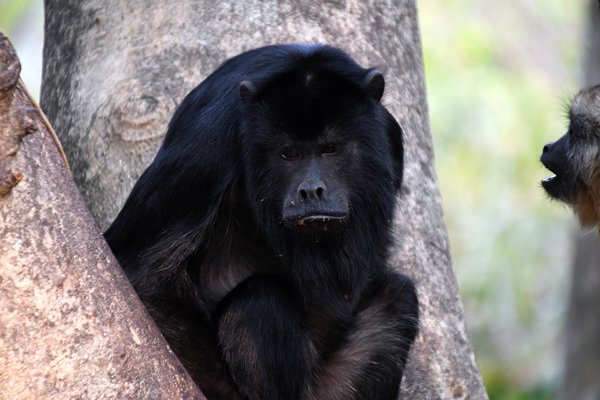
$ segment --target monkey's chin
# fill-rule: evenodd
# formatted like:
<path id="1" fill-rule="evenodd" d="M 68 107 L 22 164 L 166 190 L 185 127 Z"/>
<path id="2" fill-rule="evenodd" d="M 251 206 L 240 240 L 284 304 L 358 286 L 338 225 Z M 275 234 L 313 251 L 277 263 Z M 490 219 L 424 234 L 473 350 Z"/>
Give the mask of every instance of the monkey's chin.
<path id="1" fill-rule="evenodd" d="M 559 175 L 555 175 L 547 178 L 541 181 L 541 185 L 549 196 L 553 199 L 575 208 L 579 201 L 576 194 L 577 192 L 576 187 L 571 178 Z"/>
<path id="2" fill-rule="evenodd" d="M 557 176 L 558 175 L 553 175 L 542 180 L 541 183 L 542 186 L 548 195 L 552 198 L 569 204 L 569 201 L 565 198 L 564 193 L 564 188 L 563 183 L 561 177 Z"/>
<path id="3" fill-rule="evenodd" d="M 542 180 L 541 183 L 542 186 L 548 194 L 552 195 L 553 188 L 558 178 L 556 175 L 552 175 Z"/>

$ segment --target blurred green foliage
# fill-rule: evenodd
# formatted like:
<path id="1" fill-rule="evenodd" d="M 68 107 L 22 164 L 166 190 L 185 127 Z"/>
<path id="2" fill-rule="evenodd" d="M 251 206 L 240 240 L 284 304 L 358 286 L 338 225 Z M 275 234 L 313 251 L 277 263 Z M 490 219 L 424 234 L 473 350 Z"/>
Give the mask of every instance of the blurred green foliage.
<path id="1" fill-rule="evenodd" d="M 565 105 L 578 87 L 584 2 L 569 2 L 565 0 L 545 0 L 543 4 L 526 0 L 497 1 L 491 0 L 419 0 L 419 8 L 431 125 L 436 155 L 436 166 L 452 248 L 453 259 L 479 364 L 491 399 L 550 399 L 560 377 L 561 363 L 560 333 L 565 306 L 570 264 L 569 211 L 556 203 L 551 203 L 540 188 L 540 180 L 549 174 L 538 161 L 543 144 L 558 138 L 566 127 Z"/>
<path id="2" fill-rule="evenodd" d="M 15 25 L 22 22 L 22 18 L 28 9 L 33 0 L 0 0 L 0 30 L 8 35 Z"/>
<path id="3" fill-rule="evenodd" d="M 41 82 L 42 52 L 43 36 L 43 0 L 0 0 L 0 31 L 8 37 L 16 51 L 21 63 L 21 77 L 24 82 L 35 99 L 39 99 L 39 93 Z"/>

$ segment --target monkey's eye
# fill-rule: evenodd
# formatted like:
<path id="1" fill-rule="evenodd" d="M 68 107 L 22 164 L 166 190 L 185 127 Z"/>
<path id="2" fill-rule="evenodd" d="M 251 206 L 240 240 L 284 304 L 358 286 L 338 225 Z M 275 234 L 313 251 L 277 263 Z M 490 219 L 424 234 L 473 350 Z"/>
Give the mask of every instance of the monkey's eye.
<path id="1" fill-rule="evenodd" d="M 323 156 L 327 156 L 336 154 L 338 151 L 338 150 L 335 144 L 327 144 L 323 146 L 321 150 L 321 155 Z"/>
<path id="2" fill-rule="evenodd" d="M 289 147 L 287 147 L 283 149 L 281 153 L 281 157 L 285 160 L 290 161 L 297 160 L 301 158 L 302 158 L 302 154 L 299 151 Z"/>

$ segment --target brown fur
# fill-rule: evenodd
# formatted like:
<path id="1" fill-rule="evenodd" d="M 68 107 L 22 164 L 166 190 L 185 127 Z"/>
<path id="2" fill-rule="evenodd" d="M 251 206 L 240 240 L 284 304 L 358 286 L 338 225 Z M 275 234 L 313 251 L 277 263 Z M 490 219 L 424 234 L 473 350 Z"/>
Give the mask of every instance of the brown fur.
<path id="1" fill-rule="evenodd" d="M 600 170 L 596 169 L 592 175 L 589 185 L 582 189 L 578 194 L 576 203 L 573 207 L 576 214 L 582 226 L 596 226 L 600 231 Z"/>

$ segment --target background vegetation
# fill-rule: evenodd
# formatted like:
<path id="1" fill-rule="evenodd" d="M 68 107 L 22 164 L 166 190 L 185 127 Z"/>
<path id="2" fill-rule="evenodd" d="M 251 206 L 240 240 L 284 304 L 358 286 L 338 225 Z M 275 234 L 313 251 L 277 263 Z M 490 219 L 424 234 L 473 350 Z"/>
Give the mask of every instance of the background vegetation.
<path id="1" fill-rule="evenodd" d="M 561 333 L 571 261 L 569 230 L 576 229 L 568 210 L 548 201 L 539 186 L 539 181 L 548 174 L 538 161 L 542 144 L 557 138 L 566 128 L 565 105 L 579 87 L 584 2 L 546 0 L 542 3 L 525 0 L 418 0 L 432 130 L 435 146 L 437 171 L 443 198 L 455 267 L 474 345 L 490 399 L 550 399 L 561 376 Z M 43 36 L 43 6 L 41 0 L 0 0 L 0 29 L 12 39 L 23 64 L 23 79 L 34 94 L 39 93 Z"/>
<path id="2" fill-rule="evenodd" d="M 540 3 L 523 0 L 499 1 L 487 0 L 420 0 L 419 4 L 431 122 L 436 154 L 436 167 L 441 188 L 454 261 L 471 334 L 490 399 L 549 399 L 559 381 L 561 372 L 561 335 L 571 261 L 569 230 L 575 228 L 569 211 L 556 203 L 549 203 L 538 182 L 549 174 L 538 161 L 543 144 L 558 138 L 566 129 L 565 107 L 569 99 L 579 88 L 584 2 L 549 0 Z"/>

